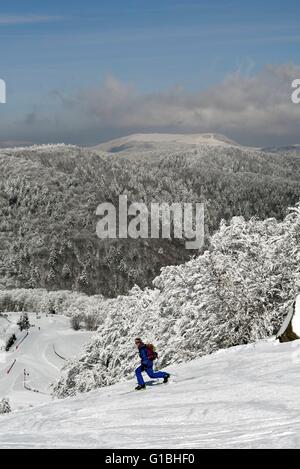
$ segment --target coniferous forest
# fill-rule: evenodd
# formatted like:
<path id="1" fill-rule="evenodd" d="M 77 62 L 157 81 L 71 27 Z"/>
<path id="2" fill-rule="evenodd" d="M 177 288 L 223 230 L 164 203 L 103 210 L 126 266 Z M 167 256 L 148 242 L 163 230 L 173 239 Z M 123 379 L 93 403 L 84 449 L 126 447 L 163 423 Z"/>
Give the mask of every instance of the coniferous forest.
<path id="1" fill-rule="evenodd" d="M 209 246 L 210 236 L 218 229 L 221 219 L 229 220 L 234 216 L 282 219 L 286 214 L 286 208 L 298 202 L 300 190 L 300 157 L 298 153 L 270 152 L 229 145 L 220 147 L 205 145 L 197 146 L 172 145 L 167 147 L 157 144 L 150 148 L 138 147 L 125 151 L 106 152 L 62 145 L 35 147 L 0 151 L 1 174 L 0 179 L 0 283 L 2 288 L 46 288 L 50 290 L 77 290 L 90 294 L 101 294 L 112 297 L 127 292 L 134 284 L 144 288 L 158 275 L 162 266 L 181 264 L 197 253 L 185 249 L 183 240 L 150 239 L 146 240 L 100 240 L 96 235 L 96 207 L 102 202 L 111 202 L 117 206 L 119 195 L 126 194 L 129 202 L 170 202 L 205 202 L 205 226 L 206 238 L 205 247 Z"/>

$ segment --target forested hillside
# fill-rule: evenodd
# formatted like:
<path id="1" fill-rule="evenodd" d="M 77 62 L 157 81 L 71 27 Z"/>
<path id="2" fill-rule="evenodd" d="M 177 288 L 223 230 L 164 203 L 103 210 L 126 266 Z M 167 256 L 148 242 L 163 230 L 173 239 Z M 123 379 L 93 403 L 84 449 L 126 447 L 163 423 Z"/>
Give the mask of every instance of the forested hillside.
<path id="1" fill-rule="evenodd" d="M 242 217 L 234 217 L 229 224 L 222 222 L 219 230 L 212 236 L 210 250 L 183 265 L 165 267 L 155 280 L 153 289 L 134 287 L 127 296 L 120 296 L 114 299 L 99 299 L 99 308 L 105 312 L 97 331 L 79 360 L 68 361 L 64 374 L 54 386 L 54 395 L 64 397 L 114 383 L 133 375 L 137 363 L 133 337 L 141 337 L 147 342 L 156 344 L 159 354 L 158 368 L 189 361 L 201 356 L 226 348 L 258 341 L 276 334 L 293 303 L 297 290 L 296 284 L 299 280 L 300 268 L 300 210 L 299 206 L 289 212 L 281 223 L 274 219 L 245 221 Z"/>
<path id="2" fill-rule="evenodd" d="M 282 219 L 288 206 L 298 202 L 300 191 L 300 160 L 297 154 L 268 153 L 227 143 L 223 145 L 207 145 L 167 144 L 156 142 L 152 145 L 131 146 L 130 150 L 106 153 L 98 149 L 94 151 L 73 146 L 60 145 L 0 150 L 0 288 L 19 288 L 76 289 L 90 294 L 99 293 L 109 296 L 125 293 L 135 284 L 145 288 L 158 275 L 162 266 L 182 263 L 188 260 L 194 253 L 185 249 L 184 242 L 176 240 L 99 240 L 96 235 L 96 206 L 102 202 L 111 202 L 117 206 L 119 194 L 127 194 L 128 201 L 159 202 L 205 202 L 206 246 L 209 241 L 209 236 L 217 229 L 222 218 L 227 220 L 236 215 L 242 215 L 247 219 L 254 215 L 262 219 L 270 217 Z"/>

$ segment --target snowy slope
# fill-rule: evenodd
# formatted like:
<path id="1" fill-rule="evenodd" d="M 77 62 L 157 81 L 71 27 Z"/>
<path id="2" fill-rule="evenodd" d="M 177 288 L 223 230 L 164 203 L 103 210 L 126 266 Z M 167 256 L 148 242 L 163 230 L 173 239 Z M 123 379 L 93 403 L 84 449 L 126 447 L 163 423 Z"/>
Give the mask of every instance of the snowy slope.
<path id="1" fill-rule="evenodd" d="M 232 348 L 168 369 L 176 373 L 168 385 L 158 385 L 154 382 L 146 391 L 133 392 L 134 380 L 101 389 L 90 393 L 2 416 L 0 426 L 0 448 L 84 447 L 123 448 L 214 448 L 230 447 L 237 448 L 300 447 L 300 404 L 299 393 L 300 377 L 299 373 L 300 341 L 284 344 L 269 340 L 246 346 Z"/>
<path id="2" fill-rule="evenodd" d="M 27 338 L 26 331 L 18 332 L 17 341 L 8 353 L 0 351 L 0 398 L 9 397 L 12 409 L 18 409 L 25 406 L 38 404 L 51 401 L 49 385 L 59 377 L 65 361 L 55 354 L 54 350 L 65 359 L 73 358 L 82 353 L 84 344 L 90 340 L 91 333 L 80 331 L 76 332 L 71 329 L 69 323 L 69 318 L 62 316 L 49 316 L 43 315 L 39 318 L 34 314 L 29 314 L 30 322 L 34 327 L 30 328 Z M 2 347 L 4 343 L 3 338 L 7 337 L 9 331 L 15 332 L 16 328 L 15 324 L 21 314 L 16 313 L 10 313 L 7 320 L 0 317 L 0 339 Z M 24 368 L 28 374 L 25 385 L 40 392 L 34 392 L 24 388 Z M 15 363 L 9 374 L 7 372 L 16 359 Z"/>

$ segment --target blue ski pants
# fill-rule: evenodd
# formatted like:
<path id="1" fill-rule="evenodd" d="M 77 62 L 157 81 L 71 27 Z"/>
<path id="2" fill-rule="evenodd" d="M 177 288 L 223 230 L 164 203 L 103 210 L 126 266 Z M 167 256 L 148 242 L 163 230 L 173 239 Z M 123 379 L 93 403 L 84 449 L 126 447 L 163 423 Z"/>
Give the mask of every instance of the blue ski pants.
<path id="1" fill-rule="evenodd" d="M 153 371 L 153 364 L 151 361 L 147 366 L 143 365 L 139 366 L 135 371 L 137 379 L 139 385 L 144 385 L 145 383 L 142 374 L 143 370 L 147 373 L 150 378 L 164 378 L 168 375 L 166 374 L 168 373 L 159 371 L 157 372 Z"/>

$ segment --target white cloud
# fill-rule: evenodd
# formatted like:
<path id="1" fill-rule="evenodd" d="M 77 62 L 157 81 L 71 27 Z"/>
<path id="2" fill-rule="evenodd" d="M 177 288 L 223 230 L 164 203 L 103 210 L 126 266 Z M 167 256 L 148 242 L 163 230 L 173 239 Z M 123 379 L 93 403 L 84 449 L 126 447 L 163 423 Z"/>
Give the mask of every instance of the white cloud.
<path id="1" fill-rule="evenodd" d="M 291 100 L 292 89 L 291 85 L 293 80 L 300 77 L 300 67 L 292 64 L 267 66 L 257 73 L 245 74 L 238 72 L 231 74 L 214 86 L 195 92 L 188 91 L 180 87 L 158 92 L 142 93 L 132 84 L 123 83 L 111 75 L 98 86 L 79 90 L 75 93 L 67 95 L 57 91 L 51 95 L 51 99 L 56 98 L 56 112 L 48 111 L 37 108 L 22 120 L 15 121 L 13 135 L 19 134 L 22 139 L 32 140 L 38 138 L 61 141 L 66 140 L 78 143 L 96 143 L 108 137 L 142 131 L 203 132 L 217 132 L 222 133 L 242 143 L 253 145 L 300 143 L 299 127 L 300 119 L 300 105 L 293 104 Z"/>
<path id="2" fill-rule="evenodd" d="M 205 131 L 217 131 L 237 136 L 248 135 L 252 138 L 267 136 L 299 136 L 300 108 L 291 102 L 291 84 L 294 79 L 300 77 L 300 67 L 293 65 L 283 65 L 279 66 L 269 65 L 257 74 L 247 75 L 236 73 L 229 76 L 217 85 L 195 93 L 191 93 L 179 87 L 162 92 L 145 94 L 141 93 L 132 85 L 125 84 L 110 76 L 97 88 L 81 90 L 75 95 L 62 99 L 63 105 L 73 111 L 77 109 L 86 122 L 120 129 L 124 128 L 149 129 L 168 128 L 176 130 Z"/>

